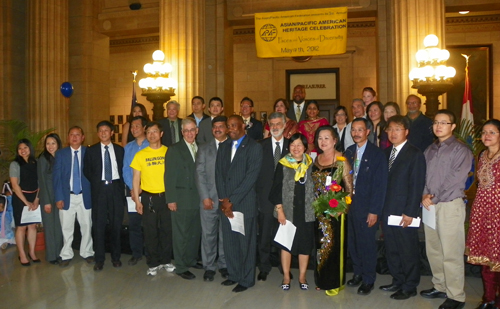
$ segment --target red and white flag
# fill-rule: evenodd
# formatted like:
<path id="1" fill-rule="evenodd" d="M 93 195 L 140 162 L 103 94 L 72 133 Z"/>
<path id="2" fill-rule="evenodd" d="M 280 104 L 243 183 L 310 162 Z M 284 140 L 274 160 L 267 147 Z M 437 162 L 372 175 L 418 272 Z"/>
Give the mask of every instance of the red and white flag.
<path id="1" fill-rule="evenodd" d="M 474 123 L 473 112 L 472 97 L 469 78 L 468 64 L 468 60 L 469 56 L 462 54 L 466 59 L 465 76 L 465 87 L 463 99 L 462 108 L 461 119 L 463 120 L 464 119 L 471 122 L 472 124 Z"/>

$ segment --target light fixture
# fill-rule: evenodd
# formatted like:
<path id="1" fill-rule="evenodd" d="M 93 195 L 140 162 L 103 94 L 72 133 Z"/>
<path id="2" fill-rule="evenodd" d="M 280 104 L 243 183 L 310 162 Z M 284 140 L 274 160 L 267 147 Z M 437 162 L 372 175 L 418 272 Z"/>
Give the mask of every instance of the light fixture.
<path id="1" fill-rule="evenodd" d="M 139 81 L 139 86 L 142 90 L 142 95 L 146 96 L 147 100 L 153 103 L 153 120 L 158 120 L 163 118 L 164 109 L 163 104 L 168 101 L 169 101 L 171 96 L 175 96 L 175 91 L 177 87 L 177 81 L 169 76 L 173 68 L 171 64 L 164 62 L 165 56 L 161 50 L 157 50 L 152 54 L 153 63 L 146 63 L 143 68 L 143 69 L 147 76 Z"/>
<path id="2" fill-rule="evenodd" d="M 459 11 L 459 15 L 460 14 L 464 15 L 469 13 L 471 11 Z"/>
<path id="3" fill-rule="evenodd" d="M 445 49 L 438 48 L 439 38 L 432 34 L 425 37 L 423 42 L 426 49 L 418 50 L 415 56 L 419 67 L 413 68 L 410 72 L 409 77 L 413 84 L 411 88 L 418 89 L 418 93 L 426 96 L 426 115 L 432 118 L 436 113 L 440 104 L 438 97 L 453 87 L 452 79 L 456 73 L 455 68 L 446 66 L 446 61 L 450 58 L 450 53 Z"/>

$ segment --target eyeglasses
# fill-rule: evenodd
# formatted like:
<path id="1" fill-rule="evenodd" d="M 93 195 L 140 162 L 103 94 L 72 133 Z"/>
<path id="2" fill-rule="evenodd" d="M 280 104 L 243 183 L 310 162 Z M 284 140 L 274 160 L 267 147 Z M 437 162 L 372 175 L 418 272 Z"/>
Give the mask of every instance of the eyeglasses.
<path id="1" fill-rule="evenodd" d="M 453 123 L 443 122 L 434 121 L 433 124 L 433 125 L 438 126 L 436 125 L 440 125 L 442 126 L 451 124 Z"/>
<path id="2" fill-rule="evenodd" d="M 489 131 L 490 132 L 486 131 L 482 131 L 481 134 L 482 136 L 489 135 L 494 136 L 498 134 L 499 134 L 499 132 Z"/>
<path id="3" fill-rule="evenodd" d="M 187 133 L 194 133 L 196 132 L 196 128 L 191 128 L 193 129 L 186 129 L 182 130 L 182 132 Z"/>

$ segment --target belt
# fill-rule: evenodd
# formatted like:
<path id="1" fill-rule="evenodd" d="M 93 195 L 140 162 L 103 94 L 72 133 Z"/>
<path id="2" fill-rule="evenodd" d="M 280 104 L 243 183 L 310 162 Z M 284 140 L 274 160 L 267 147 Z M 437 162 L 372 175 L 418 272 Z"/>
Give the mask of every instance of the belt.
<path id="1" fill-rule="evenodd" d="M 79 195 L 83 193 L 83 191 L 81 191 L 81 192 L 77 194 L 72 191 L 70 191 L 70 194 L 77 195 Z"/>
<path id="2" fill-rule="evenodd" d="M 102 182 L 102 184 L 106 185 L 113 184 L 111 183 L 116 182 L 120 180 L 118 179 L 114 179 L 116 180 L 109 180 L 111 181 L 105 180 L 100 181 Z"/>
<path id="3" fill-rule="evenodd" d="M 144 191 L 141 192 L 152 196 L 164 197 L 165 196 L 165 192 L 156 193 L 152 193 L 147 191 L 142 190 Z"/>

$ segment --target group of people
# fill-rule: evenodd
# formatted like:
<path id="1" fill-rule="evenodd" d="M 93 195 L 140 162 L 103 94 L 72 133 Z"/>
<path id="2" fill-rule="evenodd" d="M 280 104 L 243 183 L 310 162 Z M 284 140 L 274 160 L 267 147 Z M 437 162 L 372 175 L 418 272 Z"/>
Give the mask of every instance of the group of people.
<path id="1" fill-rule="evenodd" d="M 34 250 L 34 225 L 19 223 L 23 205 L 35 210 L 41 204 L 47 245 L 46 258 L 52 263 L 67 267 L 73 257 L 72 244 L 75 218 L 79 221 L 82 237 L 79 254 L 98 271 L 103 269 L 105 258 L 105 238 L 110 237 L 112 266 L 121 267 L 120 231 L 128 196 L 135 202 L 135 211 L 128 209 L 130 245 L 133 253 L 128 265 L 134 265 L 146 255 L 149 275 L 155 276 L 162 268 L 188 280 L 196 278 L 189 268 L 205 269 L 203 280 L 213 281 L 218 269 L 224 286 L 236 285 L 233 292 L 241 292 L 255 285 L 256 265 L 259 270 L 256 280 L 265 281 L 271 269 L 271 253 L 274 247 L 280 251 L 283 290 L 289 290 L 293 276 L 290 270 L 292 256 L 298 255 L 300 289 L 310 289 L 305 274 L 312 255 L 315 267 L 314 275 L 316 289 L 325 290 L 327 295 L 337 295 L 345 286 L 356 287 L 359 295 L 370 295 L 376 279 L 377 248 L 375 234 L 380 225 L 383 230 L 388 266 L 393 279 L 391 284 L 379 287 L 397 301 L 416 296 L 420 279 L 419 240 L 416 228 L 410 226 L 423 210 L 436 209 L 436 227 L 425 226 L 426 249 L 433 276 L 433 287 L 419 293 L 425 298 L 447 298 L 439 308 L 462 308 L 465 303 L 463 254 L 467 253 L 469 262 L 482 265 L 485 290 L 483 308 L 498 308 L 499 279 L 497 194 L 499 187 L 500 121 L 493 119 L 483 125 L 482 140 L 487 150 L 480 155 L 477 168 L 479 189 L 472 210 L 469 234 L 466 242 L 464 227 L 465 214 L 464 189 L 473 161 L 472 151 L 452 134 L 457 120 L 451 111 L 440 109 L 432 120 L 420 113 L 421 99 L 411 94 L 406 100 L 408 115 L 402 116 L 396 103 L 383 104 L 375 100 L 377 94 L 370 86 L 362 90 L 363 98 L 352 100 L 353 121 L 348 122 L 347 109 L 341 105 L 335 109 L 335 126 L 319 116 L 318 102 L 305 102 L 305 86 L 298 85 L 294 88 L 292 104 L 278 98 L 265 126 L 252 117 L 253 101 L 247 96 L 240 101 L 241 115 L 223 116 L 223 100 L 215 96 L 208 103 L 209 115 L 205 114 L 204 98 L 197 96 L 192 99 L 193 114 L 184 119 L 178 118 L 180 104 L 171 100 L 167 105 L 167 117 L 159 121 L 149 121 L 146 111 L 139 103 L 133 108 L 124 137 L 125 148 L 111 142 L 114 126 L 106 120 L 96 125 L 99 142 L 87 148 L 82 145 L 85 137 L 82 127 L 71 127 L 68 136 L 69 146 L 64 148 L 58 135 L 53 133 L 45 137 L 45 149 L 36 162 L 30 140 L 19 140 L 17 156 L 10 169 L 19 259 L 22 265 L 39 262 Z M 314 211 L 312 204 L 332 183 L 332 176 L 342 174 L 340 184 L 352 202 L 349 209 L 335 218 Z M 296 231 L 291 248 L 273 241 L 279 224 L 294 224 Z M 355 274 L 350 280 L 346 279 L 345 261 L 350 256 Z M 400 216 L 396 225 L 388 221 L 388 216 Z M 29 253 L 24 250 L 24 238 L 29 242 Z M 242 223 L 242 230 L 235 229 L 236 221 Z M 202 264 L 197 261 L 200 244 Z"/>

